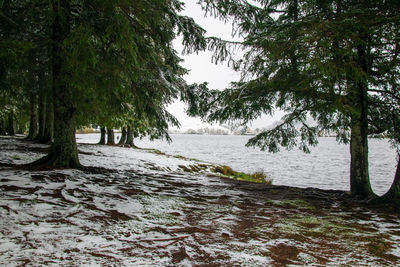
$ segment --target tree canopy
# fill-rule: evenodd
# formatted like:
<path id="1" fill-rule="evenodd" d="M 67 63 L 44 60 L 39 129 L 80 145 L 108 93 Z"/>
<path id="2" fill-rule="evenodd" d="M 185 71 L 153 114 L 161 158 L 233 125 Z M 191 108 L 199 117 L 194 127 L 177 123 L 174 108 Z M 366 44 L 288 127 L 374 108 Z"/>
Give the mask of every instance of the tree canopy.
<path id="1" fill-rule="evenodd" d="M 3 63 L 1 71 L 2 105 L 7 107 L 17 102 L 7 96 L 15 97 L 19 91 L 28 93 L 21 98 L 27 103 L 22 103 L 18 110 L 31 104 L 31 118 L 37 110 L 37 95 L 41 96 L 38 103 L 48 102 L 49 118 L 54 111 L 54 140 L 51 153 L 42 163 L 62 167 L 73 167 L 79 165 L 74 134 L 77 125 L 99 124 L 114 127 L 122 126 L 133 120 L 140 122 L 135 124 L 138 132 L 156 137 L 168 137 L 168 124 L 176 125 L 180 124 L 165 108 L 172 100 L 180 97 L 183 89 L 186 85 L 182 77 L 187 71 L 180 65 L 181 60 L 172 46 L 172 40 L 178 35 L 182 35 L 185 49 L 189 51 L 204 49 L 206 44 L 203 37 L 204 31 L 190 18 L 179 14 L 183 7 L 183 3 L 177 0 L 138 1 L 126 0 L 111 1 L 99 0 L 84 1 L 66 0 L 38 1 L 13 1 L 7 0 L 2 2 L 0 17 L 3 25 L 0 30 L 2 40 L 0 45 L 8 48 L 0 53 L 0 59 Z M 17 83 L 10 80 L 14 77 L 29 82 Z M 45 105 L 40 105 L 39 114 L 45 114 Z M 25 61 L 19 59 L 29 54 L 29 59 Z M 45 118 L 39 118 L 39 122 L 43 122 Z"/>
<path id="2" fill-rule="evenodd" d="M 233 21 L 233 32 L 244 39 L 238 44 L 216 38 L 208 38 L 208 45 L 217 60 L 229 60 L 234 69 L 242 72 L 242 79 L 223 91 L 209 90 L 206 85 L 192 86 L 187 95 L 190 104 L 188 112 L 193 115 L 201 115 L 205 120 L 222 122 L 238 120 L 245 124 L 265 113 L 270 115 L 276 107 L 286 112 L 280 124 L 270 130 L 265 131 L 250 139 L 247 145 L 260 147 L 264 151 L 276 152 L 282 147 L 290 149 L 297 147 L 307 152 L 310 145 L 316 145 L 320 134 L 335 134 L 339 142 L 350 142 L 351 163 L 350 180 L 352 194 L 367 197 L 374 195 L 369 182 L 368 165 L 368 136 L 372 134 L 384 134 L 397 141 L 397 128 L 399 116 L 399 69 L 400 5 L 398 1 L 363 1 L 359 0 L 303 1 L 291 0 L 263 1 L 228 0 L 224 1 L 202 0 L 202 4 L 206 14 Z M 245 52 L 242 58 L 234 58 L 232 46 L 241 45 Z"/>

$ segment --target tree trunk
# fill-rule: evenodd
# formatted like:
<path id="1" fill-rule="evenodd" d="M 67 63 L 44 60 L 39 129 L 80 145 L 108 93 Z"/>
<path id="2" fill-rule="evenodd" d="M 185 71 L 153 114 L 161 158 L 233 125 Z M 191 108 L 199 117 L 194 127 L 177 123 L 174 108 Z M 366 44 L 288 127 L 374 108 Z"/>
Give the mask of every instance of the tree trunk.
<path id="1" fill-rule="evenodd" d="M 115 143 L 114 130 L 112 128 L 108 127 L 107 128 L 107 145 L 115 145 Z"/>
<path id="2" fill-rule="evenodd" d="M 74 119 L 76 111 L 73 101 L 73 97 L 71 88 L 68 83 L 69 75 L 66 65 L 66 56 L 63 50 L 63 44 L 70 32 L 70 8 L 68 0 L 52 0 L 51 3 L 54 16 L 52 26 L 52 33 L 51 37 L 52 45 L 51 57 L 53 82 L 52 86 L 53 90 L 54 112 L 54 141 L 51 148 L 51 152 L 45 157 L 34 163 L 57 168 L 76 168 L 80 167 L 77 146 L 75 136 L 75 123 Z"/>
<path id="3" fill-rule="evenodd" d="M 1 118 L 0 116 L 0 135 L 5 135 L 7 134 L 6 129 L 6 124 L 4 118 Z"/>
<path id="4" fill-rule="evenodd" d="M 119 141 L 118 145 L 124 145 L 126 141 L 127 133 L 126 126 L 123 126 L 122 128 L 121 137 Z"/>
<path id="5" fill-rule="evenodd" d="M 54 134 L 54 110 L 53 97 L 52 90 L 48 90 L 47 92 L 46 99 L 46 105 L 45 110 L 46 112 L 45 116 L 44 131 L 43 136 L 39 141 L 42 143 L 51 143 L 53 142 Z"/>
<path id="6" fill-rule="evenodd" d="M 37 106 L 37 96 L 36 94 L 32 92 L 30 98 L 30 121 L 29 130 L 28 134 L 27 139 L 32 140 L 36 139 L 38 134 L 38 125 Z"/>
<path id="7" fill-rule="evenodd" d="M 398 155 L 398 163 L 395 175 L 394 180 L 390 188 L 386 194 L 379 198 L 379 201 L 386 202 L 399 202 L 400 204 L 400 155 Z"/>
<path id="8" fill-rule="evenodd" d="M 128 125 L 127 135 L 125 145 L 131 147 L 135 147 L 133 140 L 133 128 L 130 122 Z"/>
<path id="9" fill-rule="evenodd" d="M 37 138 L 40 142 L 44 137 L 45 130 L 46 116 L 46 89 L 44 85 L 44 77 L 43 73 L 39 70 L 39 84 L 40 88 L 39 89 L 38 118 L 38 136 Z"/>
<path id="10" fill-rule="evenodd" d="M 351 193 L 354 195 L 365 198 L 374 196 L 370 183 L 369 174 L 368 151 L 368 91 L 367 93 L 368 86 L 367 82 L 362 80 L 356 80 L 354 89 L 351 93 L 351 100 L 354 104 L 354 109 L 352 110 L 351 121 L 351 135 L 350 148 L 351 158 L 350 177 Z M 366 45 L 359 45 L 357 48 L 357 64 L 367 73 L 368 71 L 368 60 Z"/>
<path id="11" fill-rule="evenodd" d="M 100 134 L 101 134 L 100 136 L 100 140 L 98 144 L 104 145 L 106 142 L 105 138 L 106 136 L 106 129 L 105 127 L 101 127 L 100 130 Z"/>
<path id="12" fill-rule="evenodd" d="M 14 114 L 14 110 L 13 112 L 12 108 L 8 114 L 8 119 L 7 132 L 9 136 L 14 136 L 15 134 L 15 129 Z"/>
<path id="13" fill-rule="evenodd" d="M 358 196 L 365 197 L 369 197 L 373 195 L 373 192 L 370 183 L 369 175 L 368 158 L 368 139 L 366 134 L 363 130 L 361 124 L 359 120 L 355 119 L 356 120 L 352 120 L 351 132 L 350 151 L 351 156 L 350 171 L 350 179 L 351 193 Z"/>

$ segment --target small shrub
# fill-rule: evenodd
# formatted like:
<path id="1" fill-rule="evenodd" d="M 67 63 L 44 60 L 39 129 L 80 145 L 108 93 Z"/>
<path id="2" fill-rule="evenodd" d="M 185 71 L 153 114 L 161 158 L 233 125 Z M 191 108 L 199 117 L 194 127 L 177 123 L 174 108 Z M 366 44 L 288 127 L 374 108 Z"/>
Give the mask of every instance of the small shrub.
<path id="1" fill-rule="evenodd" d="M 264 172 L 260 171 L 256 172 L 254 172 L 251 176 L 254 180 L 255 182 L 259 183 L 272 184 L 272 180 L 271 179 L 267 179 L 267 178 Z"/>
<path id="2" fill-rule="evenodd" d="M 263 171 L 259 171 L 252 174 L 242 173 L 244 172 L 238 172 L 234 171 L 231 167 L 227 166 L 213 166 L 215 167 L 210 170 L 216 173 L 219 173 L 225 176 L 238 180 L 253 182 L 266 184 L 270 185 L 272 184 L 272 180 L 267 178 L 264 172 Z"/>
<path id="3" fill-rule="evenodd" d="M 232 169 L 231 167 L 227 166 L 215 166 L 214 170 L 216 173 L 220 173 L 224 175 L 231 176 L 235 175 L 235 173 Z"/>

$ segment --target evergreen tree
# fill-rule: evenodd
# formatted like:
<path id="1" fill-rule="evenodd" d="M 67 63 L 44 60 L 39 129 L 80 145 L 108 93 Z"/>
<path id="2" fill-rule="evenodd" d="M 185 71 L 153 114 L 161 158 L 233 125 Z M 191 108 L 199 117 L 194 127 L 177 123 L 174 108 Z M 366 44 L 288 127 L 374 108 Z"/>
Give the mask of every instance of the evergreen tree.
<path id="1" fill-rule="evenodd" d="M 177 121 L 164 107 L 180 95 L 186 85 L 181 76 L 187 72 L 180 65 L 181 60 L 172 46 L 172 40 L 179 34 L 183 35 L 184 44 L 187 51 L 203 49 L 205 45 L 202 29 L 190 18 L 177 14 L 184 6 L 179 0 L 136 1 L 128 0 L 109 1 L 101 0 L 82 1 L 66 0 L 54 0 L 48 1 L 32 0 L 30 1 L 5 1 L 0 18 L 7 23 L 12 32 L 5 26 L 0 29 L 6 41 L 0 44 L 9 50 L 16 51 L 26 41 L 32 47 L 35 58 L 47 63 L 52 69 L 37 74 L 34 67 L 28 67 L 29 73 L 35 73 L 35 90 L 42 96 L 39 102 L 41 113 L 39 123 L 44 121 L 42 141 L 53 141 L 50 154 L 32 164 L 64 168 L 80 166 L 74 133 L 76 126 L 97 123 L 113 127 L 117 121 L 123 123 L 133 118 L 145 125 L 147 129 L 140 129 L 142 134 L 148 134 L 154 137 L 168 137 L 168 123 L 178 125 Z M 45 94 L 46 84 L 40 84 L 46 76 L 50 77 L 51 94 Z M 38 109 L 36 104 L 32 103 L 32 110 Z M 39 16 L 25 16 L 23 15 L 35 13 Z M 18 65 L 16 70 L 21 71 L 23 65 Z M 11 57 L 1 54 L 0 59 Z M 3 72 L 8 73 L 10 68 L 6 67 Z M 32 123 L 32 131 L 37 123 Z M 29 99 L 24 95 L 23 100 Z M 46 98 L 45 109 L 43 102 Z M 28 93 L 34 92 L 28 89 Z"/>
<path id="2" fill-rule="evenodd" d="M 114 132 L 113 128 L 109 127 L 107 127 L 107 145 L 115 145 L 115 139 Z"/>
<path id="3" fill-rule="evenodd" d="M 239 119 L 244 125 L 264 113 L 271 115 L 275 107 L 287 113 L 279 125 L 250 139 L 247 145 L 274 152 L 278 151 L 280 146 L 291 149 L 297 146 L 304 151 L 309 151 L 309 145 L 316 145 L 318 134 L 323 131 L 336 134 L 338 142 L 350 143 L 351 162 L 350 171 L 351 193 L 361 197 L 372 197 L 373 193 L 369 182 L 368 163 L 368 135 L 374 132 L 377 126 L 383 127 L 380 131 L 389 131 L 386 125 L 376 125 L 376 111 L 380 110 L 385 117 L 388 113 L 382 108 L 387 105 L 398 110 L 398 106 L 382 99 L 382 88 L 389 87 L 392 94 L 398 89 L 399 57 L 399 23 L 400 5 L 398 1 L 375 1 L 341 0 L 317 1 L 313 0 L 301 1 L 294 0 L 260 1 L 229 0 L 225 1 L 202 0 L 203 7 L 207 13 L 224 19 L 233 18 L 234 32 L 244 39 L 240 44 L 246 53 L 242 59 L 235 59 L 232 55 L 232 47 L 238 44 L 214 38 L 209 38 L 209 47 L 215 51 L 214 57 L 218 60 L 229 60 L 234 69 L 242 71 L 242 79 L 224 91 L 208 90 L 205 85 L 192 86 L 188 91 L 189 113 L 203 116 L 206 120 L 224 122 Z M 310 116 L 316 123 L 311 126 L 307 120 Z"/>
<path id="4" fill-rule="evenodd" d="M 106 143 L 106 127 L 102 126 L 101 128 L 100 126 L 100 140 L 98 144 L 103 145 Z"/>

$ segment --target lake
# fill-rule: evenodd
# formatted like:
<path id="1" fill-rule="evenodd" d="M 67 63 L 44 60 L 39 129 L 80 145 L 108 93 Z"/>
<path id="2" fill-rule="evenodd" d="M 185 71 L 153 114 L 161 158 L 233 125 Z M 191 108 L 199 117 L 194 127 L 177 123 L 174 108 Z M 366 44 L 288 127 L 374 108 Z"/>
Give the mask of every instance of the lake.
<path id="1" fill-rule="evenodd" d="M 171 134 L 172 144 L 162 140 L 151 141 L 147 138 L 134 140 L 136 145 L 143 148 L 154 148 L 169 154 L 178 155 L 210 162 L 231 166 L 234 170 L 246 172 L 264 171 L 269 178 L 273 180 L 273 184 L 301 187 L 314 187 L 324 189 L 349 190 L 350 154 L 348 145 L 337 143 L 335 138 L 327 137 L 320 138 L 318 146 L 311 148 L 311 153 L 307 154 L 297 149 L 290 151 L 283 150 L 279 153 L 273 154 L 244 146 L 251 136 L 223 135 L 199 135 Z M 396 167 L 396 153 L 387 140 L 369 139 L 369 157 L 371 182 L 374 192 L 380 195 L 387 191 L 392 183 Z M 99 134 L 77 134 L 77 142 L 88 143 L 96 143 L 99 139 Z"/>

